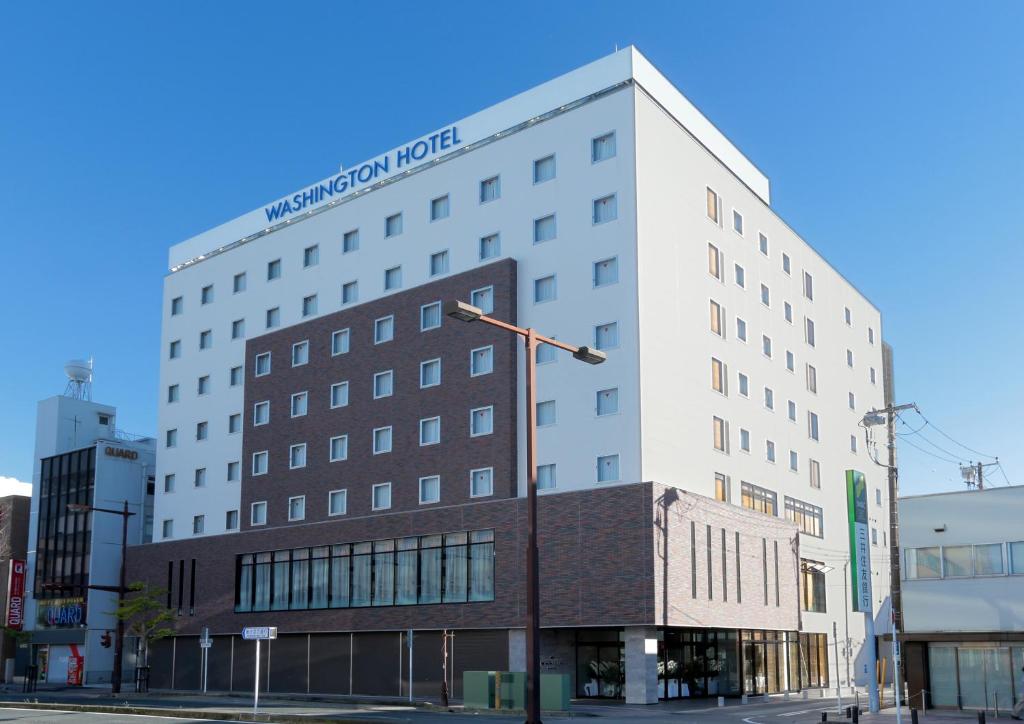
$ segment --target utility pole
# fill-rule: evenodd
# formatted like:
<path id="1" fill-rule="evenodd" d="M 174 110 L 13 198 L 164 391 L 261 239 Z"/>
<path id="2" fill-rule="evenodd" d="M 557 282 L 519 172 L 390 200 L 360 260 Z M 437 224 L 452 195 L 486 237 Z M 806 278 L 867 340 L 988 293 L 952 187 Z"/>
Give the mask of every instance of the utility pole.
<path id="1" fill-rule="evenodd" d="M 849 565 L 849 561 L 845 561 L 843 570 L 844 590 L 845 639 L 845 644 L 844 649 L 846 665 L 846 683 L 849 688 L 853 689 L 853 683 L 851 677 L 850 663 L 851 643 L 849 632 L 849 611 L 848 592 L 849 580 L 847 570 Z"/>

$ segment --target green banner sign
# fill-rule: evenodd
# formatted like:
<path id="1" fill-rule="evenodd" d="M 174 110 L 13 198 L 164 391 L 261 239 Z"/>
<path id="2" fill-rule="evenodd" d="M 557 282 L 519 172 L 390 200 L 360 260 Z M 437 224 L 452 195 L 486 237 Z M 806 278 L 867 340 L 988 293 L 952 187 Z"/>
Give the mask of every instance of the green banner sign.
<path id="1" fill-rule="evenodd" d="M 867 487 L 864 474 L 854 470 L 846 470 L 846 477 L 851 566 L 852 611 L 872 613 L 871 574 Z"/>

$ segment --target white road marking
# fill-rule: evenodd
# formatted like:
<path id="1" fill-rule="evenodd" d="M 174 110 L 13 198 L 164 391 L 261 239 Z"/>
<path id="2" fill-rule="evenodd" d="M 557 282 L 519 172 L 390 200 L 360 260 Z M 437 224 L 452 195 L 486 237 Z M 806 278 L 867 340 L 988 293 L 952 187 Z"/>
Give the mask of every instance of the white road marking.
<path id="1" fill-rule="evenodd" d="M 190 717 L 167 716 L 154 714 L 139 714 L 85 711 L 64 710 L 47 708 L 22 708 L 2 706 L 0 712 L 7 711 L 34 712 L 34 713 L 45 712 L 64 714 L 78 714 L 95 716 L 116 717 L 129 717 L 152 718 L 166 719 L 195 722 L 216 722 L 224 720 L 204 719 L 197 719 Z"/>

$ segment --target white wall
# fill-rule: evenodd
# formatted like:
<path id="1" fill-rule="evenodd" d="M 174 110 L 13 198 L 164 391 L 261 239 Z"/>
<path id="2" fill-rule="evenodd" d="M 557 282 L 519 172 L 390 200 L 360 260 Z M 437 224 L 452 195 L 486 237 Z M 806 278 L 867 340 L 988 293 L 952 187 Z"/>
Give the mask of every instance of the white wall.
<path id="1" fill-rule="evenodd" d="M 902 588 L 905 628 L 908 633 L 1024 631 L 1024 575 L 1012 574 L 1007 543 L 1024 540 L 1024 485 L 900 498 L 899 504 L 903 583 Z M 909 579 L 906 550 L 923 547 L 988 544 L 1003 543 L 1004 568 L 1009 574 L 939 579 Z M 1018 561 L 1013 569 L 1024 573 L 1024 561 Z"/>
<path id="2" fill-rule="evenodd" d="M 642 477 L 714 497 L 716 471 L 731 477 L 731 502 L 739 505 L 741 480 L 776 491 L 780 517 L 786 495 L 824 508 L 824 539 L 801 534 L 801 555 L 834 568 L 826 576 L 828 613 L 803 613 L 804 630 L 832 633 L 832 621 L 845 630 L 842 563 L 849 558 L 844 470 L 857 468 L 868 477 L 872 526 L 878 530 L 878 545 L 872 548 L 875 610 L 888 595 L 887 532 L 886 472 L 867 457 L 859 421 L 870 408 L 883 405 L 880 312 L 854 289 L 744 184 L 679 127 L 675 120 L 641 91 L 637 91 L 638 243 L 642 453 Z M 713 448 L 712 416 L 729 421 L 730 451 L 727 455 Z M 722 395 L 711 388 L 711 356 L 728 364 L 728 395 Z M 710 186 L 722 197 L 723 225 L 717 226 L 706 214 L 706 187 Z M 725 340 L 710 331 L 710 298 L 725 307 Z M 724 283 L 708 272 L 708 242 L 715 244 L 723 254 Z M 808 439 L 808 410 L 819 415 L 820 441 Z M 805 368 L 807 362 L 817 367 L 817 395 L 807 391 Z M 804 342 L 803 321 L 807 315 L 815 321 L 816 346 Z M 802 273 L 806 268 L 814 278 L 813 302 L 802 294 Z M 810 487 L 809 459 L 820 462 L 821 489 Z M 737 315 L 747 322 L 747 343 L 737 340 L 735 322 Z M 744 235 L 732 230 L 732 209 L 744 215 Z M 851 615 L 851 638 L 862 640 L 861 617 Z M 750 453 L 740 451 L 740 428 L 750 430 Z M 749 377 L 749 399 L 739 395 L 738 373 Z M 767 463 L 765 449 L 768 438 L 776 444 L 776 463 Z M 762 355 L 762 334 L 772 338 L 773 358 Z M 764 407 L 764 387 L 774 390 L 774 412 Z M 734 264 L 745 268 L 745 289 L 735 283 Z M 759 252 L 758 232 L 768 235 L 769 255 Z M 770 308 L 761 304 L 760 283 L 770 288 Z M 793 306 L 793 324 L 786 322 L 782 313 L 785 300 Z M 795 372 L 786 371 L 786 350 L 795 354 Z M 798 452 L 798 472 L 789 470 L 789 451 Z M 788 400 L 797 402 L 796 422 L 788 421 Z M 782 271 L 782 253 L 791 258 L 791 275 Z M 854 352 L 854 368 L 847 367 L 847 348 Z M 857 435 L 857 453 L 850 451 L 850 435 Z M 845 324 L 844 307 L 851 308 L 852 325 Z M 855 410 L 849 407 L 848 392 L 855 392 Z M 874 328 L 874 344 L 868 343 L 868 326 Z M 870 367 L 876 369 L 876 383 L 869 382 Z M 881 505 L 875 503 L 875 489 L 882 490 Z"/>

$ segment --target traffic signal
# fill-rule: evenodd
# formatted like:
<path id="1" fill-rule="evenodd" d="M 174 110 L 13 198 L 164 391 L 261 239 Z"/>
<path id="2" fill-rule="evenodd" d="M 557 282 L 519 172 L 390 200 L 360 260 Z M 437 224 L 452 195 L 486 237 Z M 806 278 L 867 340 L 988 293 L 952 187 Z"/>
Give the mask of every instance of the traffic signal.
<path id="1" fill-rule="evenodd" d="M 100 642 L 102 647 L 107 648 L 111 648 L 112 640 L 111 633 L 108 631 L 102 634 Z"/>

